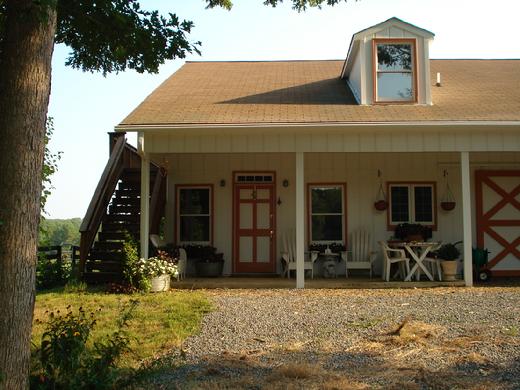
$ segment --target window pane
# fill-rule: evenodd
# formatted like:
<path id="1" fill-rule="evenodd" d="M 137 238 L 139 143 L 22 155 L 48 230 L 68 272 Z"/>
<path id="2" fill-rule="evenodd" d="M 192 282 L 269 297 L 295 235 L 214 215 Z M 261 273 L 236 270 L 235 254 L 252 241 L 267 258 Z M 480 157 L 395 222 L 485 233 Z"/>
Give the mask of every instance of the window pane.
<path id="1" fill-rule="evenodd" d="M 210 217 L 206 216 L 180 216 L 180 241 L 210 241 L 210 227 Z"/>
<path id="2" fill-rule="evenodd" d="M 342 234 L 342 221 L 343 217 L 340 215 L 313 215 L 312 218 L 312 241 L 340 241 L 343 239 Z"/>
<path id="3" fill-rule="evenodd" d="M 204 188 L 198 189 L 193 188 L 189 189 L 180 189 L 180 214 L 209 214 L 209 202 L 210 204 L 209 195 L 209 188 Z"/>
<path id="4" fill-rule="evenodd" d="M 412 73 L 408 72 L 409 73 L 377 73 L 377 101 L 405 101 L 412 100 L 413 94 Z"/>
<path id="5" fill-rule="evenodd" d="M 421 187 L 417 185 L 414 189 L 415 215 L 415 222 L 432 222 L 433 220 L 432 187 L 428 186 Z"/>
<path id="6" fill-rule="evenodd" d="M 312 209 L 311 211 L 313 214 L 318 213 L 342 213 L 342 187 L 330 187 L 328 188 L 312 188 L 311 192 L 312 200 Z"/>
<path id="7" fill-rule="evenodd" d="M 412 70 L 412 48 L 411 44 L 395 44 L 377 44 L 377 50 L 378 70 L 389 71 Z"/>
<path id="8" fill-rule="evenodd" d="M 392 186 L 390 191 L 391 193 L 391 222 L 409 222 L 409 205 L 408 186 Z"/>

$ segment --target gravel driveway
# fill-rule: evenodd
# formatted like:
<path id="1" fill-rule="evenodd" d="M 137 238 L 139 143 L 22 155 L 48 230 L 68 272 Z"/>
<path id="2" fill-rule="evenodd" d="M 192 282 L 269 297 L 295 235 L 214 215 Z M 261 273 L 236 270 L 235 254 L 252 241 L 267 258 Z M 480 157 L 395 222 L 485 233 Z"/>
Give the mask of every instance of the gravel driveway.
<path id="1" fill-rule="evenodd" d="M 182 349 L 160 359 L 162 368 L 148 385 L 155 388 L 254 389 L 370 389 L 374 388 L 415 389 L 520 389 L 520 287 L 477 287 L 472 289 L 457 288 L 374 290 L 207 290 L 216 310 L 205 317 L 200 334 L 187 340 Z"/>

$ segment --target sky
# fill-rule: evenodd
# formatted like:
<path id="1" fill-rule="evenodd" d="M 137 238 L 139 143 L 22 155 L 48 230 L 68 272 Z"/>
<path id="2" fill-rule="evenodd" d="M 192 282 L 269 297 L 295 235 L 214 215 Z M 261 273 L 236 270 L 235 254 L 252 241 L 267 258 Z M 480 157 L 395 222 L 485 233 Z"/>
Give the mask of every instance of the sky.
<path id="1" fill-rule="evenodd" d="M 161 66 L 158 74 L 141 74 L 131 71 L 105 76 L 75 70 L 64 65 L 70 49 L 60 44 L 55 47 L 53 59 L 52 86 L 49 113 L 54 119 L 55 131 L 49 147 L 54 152 L 62 151 L 57 173 L 51 178 L 54 188 L 46 206 L 47 218 L 64 218 L 83 217 L 108 159 L 108 133 L 157 87 L 187 61 L 246 60 L 301 60 L 342 59 L 346 57 L 351 37 L 356 32 L 394 16 L 434 33 L 435 37 L 430 52 L 430 58 L 520 58 L 520 46 L 517 27 L 520 4 L 517 0 L 353 0 L 331 7 L 312 9 L 299 13 L 291 9 L 291 0 L 287 0 L 276 8 L 264 6 L 262 0 L 234 0 L 233 10 L 206 9 L 204 0 L 140 0 L 143 8 L 175 13 L 182 19 L 192 20 L 195 24 L 189 40 L 202 42 L 202 55 L 190 55 L 186 58 L 169 61 Z M 129 135 L 129 141 L 135 145 L 135 135 Z"/>

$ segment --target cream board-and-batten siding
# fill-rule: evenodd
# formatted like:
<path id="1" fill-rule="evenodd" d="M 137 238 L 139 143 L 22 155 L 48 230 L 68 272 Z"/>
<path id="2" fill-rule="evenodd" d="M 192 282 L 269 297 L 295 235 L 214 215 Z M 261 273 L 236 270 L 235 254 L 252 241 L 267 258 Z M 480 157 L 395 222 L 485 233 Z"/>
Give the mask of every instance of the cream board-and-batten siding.
<path id="1" fill-rule="evenodd" d="M 395 125 L 388 128 L 368 126 L 357 129 L 333 129 L 329 127 L 273 128 L 252 129 L 248 128 L 222 129 L 213 128 L 204 130 L 195 129 L 185 130 L 173 130 L 167 133 L 148 130 L 140 133 L 139 137 L 146 137 L 145 152 L 150 153 L 232 153 L 255 152 L 419 152 L 440 151 L 444 152 L 455 151 L 520 151 L 520 123 L 498 124 L 490 126 L 477 125 L 471 126 L 467 125 L 435 127 L 414 127 L 403 125 Z"/>

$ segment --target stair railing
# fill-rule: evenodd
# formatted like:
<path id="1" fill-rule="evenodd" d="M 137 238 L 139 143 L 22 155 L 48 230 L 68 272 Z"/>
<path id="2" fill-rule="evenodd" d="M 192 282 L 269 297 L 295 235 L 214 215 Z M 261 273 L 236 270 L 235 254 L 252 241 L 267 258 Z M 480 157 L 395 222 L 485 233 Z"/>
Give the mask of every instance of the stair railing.
<path id="1" fill-rule="evenodd" d="M 124 136 L 117 138 L 111 154 L 96 188 L 94 195 L 90 203 L 85 216 L 80 227 L 81 238 L 80 241 L 80 259 L 79 268 L 80 274 L 83 274 L 88 254 L 92 246 L 110 201 L 115 190 L 124 166 L 123 158 L 126 141 Z"/>

